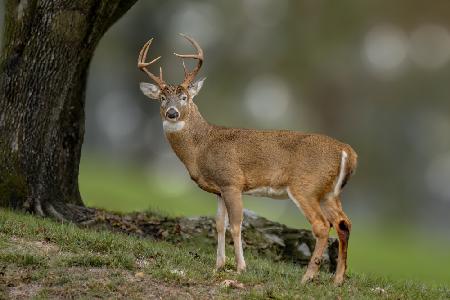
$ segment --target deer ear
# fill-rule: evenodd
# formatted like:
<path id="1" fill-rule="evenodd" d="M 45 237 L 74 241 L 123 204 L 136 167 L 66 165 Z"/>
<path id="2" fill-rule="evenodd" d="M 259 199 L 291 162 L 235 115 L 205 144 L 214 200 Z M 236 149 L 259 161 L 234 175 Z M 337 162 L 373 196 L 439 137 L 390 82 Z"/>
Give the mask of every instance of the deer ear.
<path id="1" fill-rule="evenodd" d="M 161 92 L 160 88 L 156 85 L 144 82 L 141 82 L 140 84 L 140 88 L 144 95 L 152 99 L 159 99 L 160 94 Z"/>
<path id="2" fill-rule="evenodd" d="M 207 78 L 205 77 L 191 84 L 188 89 L 189 93 L 191 97 L 192 98 L 193 98 L 198 94 L 202 87 L 205 79 Z"/>

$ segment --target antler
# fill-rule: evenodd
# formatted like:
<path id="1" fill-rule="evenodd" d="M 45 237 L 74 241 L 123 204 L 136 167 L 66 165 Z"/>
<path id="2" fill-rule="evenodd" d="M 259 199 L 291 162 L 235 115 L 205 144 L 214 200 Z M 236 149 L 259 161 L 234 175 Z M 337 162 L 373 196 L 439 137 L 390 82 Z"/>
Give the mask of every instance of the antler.
<path id="1" fill-rule="evenodd" d="M 148 75 L 153 81 L 157 83 L 160 88 L 162 89 L 167 85 L 163 79 L 162 76 L 162 69 L 160 66 L 160 72 L 159 77 L 156 76 L 150 72 L 147 68 L 149 66 L 157 61 L 162 57 L 160 56 L 158 57 L 149 62 L 145 62 L 147 55 L 148 50 L 153 40 L 153 38 L 151 38 L 143 47 L 140 52 L 138 60 L 138 68 L 140 69 Z"/>
<path id="2" fill-rule="evenodd" d="M 185 38 L 196 48 L 197 52 L 197 54 L 186 54 L 182 55 L 175 53 L 174 54 L 178 57 L 182 58 L 182 62 L 185 74 L 184 82 L 180 85 L 186 88 L 190 85 L 199 71 L 202 65 L 204 57 L 203 55 L 203 51 L 197 42 L 192 38 L 187 35 L 180 33 L 180 37 L 181 36 Z M 189 58 L 197 59 L 198 61 L 197 65 L 192 71 L 188 71 L 183 58 Z"/>

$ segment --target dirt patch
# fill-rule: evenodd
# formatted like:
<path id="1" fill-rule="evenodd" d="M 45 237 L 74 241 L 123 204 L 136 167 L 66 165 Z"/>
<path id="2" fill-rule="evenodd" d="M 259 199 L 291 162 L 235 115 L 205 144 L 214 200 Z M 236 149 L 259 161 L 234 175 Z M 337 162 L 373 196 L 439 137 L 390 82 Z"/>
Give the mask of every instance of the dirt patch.
<path id="1" fill-rule="evenodd" d="M 17 237 L 14 236 L 9 239 L 12 245 L 19 250 L 30 250 L 34 253 L 37 253 L 42 255 L 46 255 L 46 256 L 58 253 L 60 250 L 59 246 L 53 243 L 45 241 L 30 241 Z"/>
<path id="2" fill-rule="evenodd" d="M 4 267 L 0 269 L 0 299 L 28 299 L 34 297 L 39 291 L 41 287 L 40 283 L 33 280 L 33 269 L 28 267 L 19 268 L 13 267 Z"/>
<path id="3" fill-rule="evenodd" d="M 30 284 L 24 284 L 22 283 L 17 286 L 9 288 L 9 292 L 8 293 L 10 298 L 13 299 L 29 299 L 37 295 L 37 294 L 41 288 L 41 285 L 39 284 L 34 283 Z"/>

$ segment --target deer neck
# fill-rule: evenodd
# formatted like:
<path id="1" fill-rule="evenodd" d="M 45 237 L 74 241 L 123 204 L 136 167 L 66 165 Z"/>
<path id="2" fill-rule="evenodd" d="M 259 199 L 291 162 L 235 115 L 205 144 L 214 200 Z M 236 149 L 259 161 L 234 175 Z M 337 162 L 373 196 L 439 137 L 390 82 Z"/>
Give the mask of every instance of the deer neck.
<path id="1" fill-rule="evenodd" d="M 198 147 L 208 138 L 209 132 L 212 127 L 203 117 L 200 113 L 195 103 L 191 103 L 192 106 L 187 117 L 184 121 L 180 121 L 171 124 L 166 121 L 163 125 L 166 136 L 173 150 L 180 160 L 185 164 L 191 174 L 191 169 L 195 164 Z"/>

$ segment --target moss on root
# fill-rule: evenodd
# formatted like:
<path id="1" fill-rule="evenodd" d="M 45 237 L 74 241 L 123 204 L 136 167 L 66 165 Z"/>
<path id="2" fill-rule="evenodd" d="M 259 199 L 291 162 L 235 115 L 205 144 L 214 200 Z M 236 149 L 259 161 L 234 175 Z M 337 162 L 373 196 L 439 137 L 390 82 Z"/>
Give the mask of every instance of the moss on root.
<path id="1" fill-rule="evenodd" d="M 20 203 L 24 203 L 27 193 L 27 188 L 25 178 L 22 176 L 14 174 L 14 175 L 5 176 L 3 173 L 0 179 L 0 207 L 8 207 L 19 208 L 16 206 Z"/>

